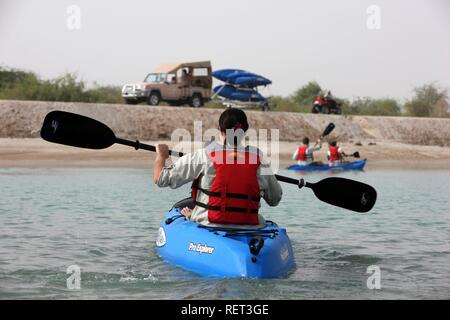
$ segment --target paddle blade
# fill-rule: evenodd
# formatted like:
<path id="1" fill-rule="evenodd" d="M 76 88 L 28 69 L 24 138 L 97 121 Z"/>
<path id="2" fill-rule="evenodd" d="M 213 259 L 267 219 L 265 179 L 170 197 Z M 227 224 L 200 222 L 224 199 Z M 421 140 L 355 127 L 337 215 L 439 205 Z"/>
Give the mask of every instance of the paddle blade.
<path id="1" fill-rule="evenodd" d="M 322 137 L 324 137 L 330 134 L 335 127 L 334 123 L 329 123 L 328 125 L 322 134 Z"/>
<path id="2" fill-rule="evenodd" d="M 52 111 L 46 115 L 41 131 L 41 136 L 44 140 L 55 143 L 82 148 L 95 149 L 103 149 L 108 147 L 115 143 L 116 138 L 112 130 L 104 124 L 96 120 L 77 114 L 61 111 Z"/>
<path id="3" fill-rule="evenodd" d="M 375 204 L 377 197 L 377 193 L 375 189 L 369 185 L 356 181 L 343 178 L 331 177 L 322 180 L 309 186 L 312 188 L 315 194 L 320 200 L 335 206 L 358 212 L 369 212 Z"/>

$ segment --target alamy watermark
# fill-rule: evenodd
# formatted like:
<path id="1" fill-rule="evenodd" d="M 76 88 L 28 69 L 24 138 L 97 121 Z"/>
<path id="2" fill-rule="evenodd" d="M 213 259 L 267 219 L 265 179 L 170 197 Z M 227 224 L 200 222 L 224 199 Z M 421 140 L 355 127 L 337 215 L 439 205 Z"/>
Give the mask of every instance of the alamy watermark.
<path id="1" fill-rule="evenodd" d="M 76 30 L 80 30 L 81 28 L 81 10 L 79 6 L 75 5 L 71 5 L 66 8 L 66 12 L 67 16 L 66 23 L 67 28 L 71 31 Z"/>
<path id="2" fill-rule="evenodd" d="M 67 268 L 66 273 L 71 275 L 66 279 L 66 283 L 67 289 L 72 290 L 80 290 L 81 288 L 81 270 L 79 266 L 77 265 L 71 265 Z"/>
<path id="3" fill-rule="evenodd" d="M 381 29 L 381 8 L 377 5 L 371 5 L 367 8 L 366 12 L 368 16 L 366 21 L 366 25 L 369 30 L 377 30 Z"/>
<path id="4" fill-rule="evenodd" d="M 240 157 L 230 157 L 222 156 L 222 158 L 215 157 L 215 161 L 219 163 L 255 164 L 258 161 L 262 160 L 266 163 L 268 162 L 268 157 L 270 154 L 270 166 L 261 166 L 260 174 L 264 175 L 268 175 L 279 170 L 279 152 L 280 148 L 279 141 L 279 129 L 261 129 L 257 130 L 250 128 L 245 132 L 241 129 L 227 129 L 225 133 L 225 145 L 232 147 L 235 144 L 242 147 L 254 147 L 259 149 L 263 155 L 263 159 L 255 156 L 251 156 L 246 158 Z M 213 141 L 220 143 L 224 142 L 221 137 L 222 133 L 219 129 L 211 128 L 203 131 L 203 125 L 202 121 L 194 121 L 193 137 L 188 129 L 175 129 L 171 135 L 171 143 L 175 152 L 189 153 L 206 146 Z M 176 161 L 176 156 L 171 161 Z"/>
<path id="5" fill-rule="evenodd" d="M 367 278 L 366 284 L 368 289 L 373 290 L 373 289 L 377 289 L 377 290 L 381 289 L 381 270 L 379 266 L 375 265 L 371 265 L 367 267 L 366 273 L 371 275 Z"/>

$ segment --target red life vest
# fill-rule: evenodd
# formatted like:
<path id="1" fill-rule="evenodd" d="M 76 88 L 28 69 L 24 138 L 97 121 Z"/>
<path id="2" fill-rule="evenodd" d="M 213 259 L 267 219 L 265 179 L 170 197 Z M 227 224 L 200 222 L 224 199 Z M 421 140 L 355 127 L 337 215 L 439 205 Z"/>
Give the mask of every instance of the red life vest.
<path id="1" fill-rule="evenodd" d="M 329 147 L 330 156 L 329 159 L 331 161 L 337 161 L 342 159 L 340 153 L 338 151 L 339 147 L 335 146 L 337 147 Z"/>
<path id="2" fill-rule="evenodd" d="M 320 96 L 316 96 L 316 98 L 315 102 L 316 102 L 320 105 L 322 105 L 324 103 L 324 99 Z"/>
<path id="3" fill-rule="evenodd" d="M 298 147 L 298 150 L 297 155 L 298 153 L 297 160 L 300 161 L 307 161 L 307 155 L 306 151 L 308 147 L 307 145 L 303 145 Z"/>
<path id="4" fill-rule="evenodd" d="M 216 150 L 207 155 L 213 162 L 216 171 L 216 175 L 212 183 L 210 190 L 200 189 L 198 179 L 193 182 L 192 189 L 192 194 L 195 204 L 208 210 L 208 220 L 213 223 L 230 224 L 242 224 L 255 225 L 259 223 L 258 214 L 260 198 L 260 189 L 257 177 L 257 171 L 260 165 L 260 161 L 259 156 L 248 151 L 222 150 Z M 198 191 L 208 195 L 209 199 L 207 204 L 196 201 Z"/>

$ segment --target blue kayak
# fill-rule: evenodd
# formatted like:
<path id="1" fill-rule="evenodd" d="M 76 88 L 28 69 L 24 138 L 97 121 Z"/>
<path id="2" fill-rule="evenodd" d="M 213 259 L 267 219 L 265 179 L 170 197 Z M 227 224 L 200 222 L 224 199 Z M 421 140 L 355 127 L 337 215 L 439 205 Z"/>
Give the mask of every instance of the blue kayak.
<path id="1" fill-rule="evenodd" d="M 245 87 L 252 88 L 259 86 L 264 86 L 268 85 L 272 83 L 272 81 L 260 75 L 249 72 L 244 70 L 236 69 L 223 69 L 219 70 L 215 70 L 211 75 L 217 79 L 227 83 L 228 84 Z"/>
<path id="2" fill-rule="evenodd" d="M 364 167 L 366 163 L 366 159 L 365 159 L 357 161 L 346 163 L 339 165 L 335 166 L 323 165 L 297 165 L 299 164 L 292 165 L 287 168 L 288 170 L 305 171 L 325 171 L 332 170 L 330 171 L 337 170 L 363 170 Z"/>
<path id="3" fill-rule="evenodd" d="M 179 211 L 186 206 L 192 207 L 192 199 L 185 199 L 176 204 L 166 215 L 158 233 L 158 237 L 156 242 L 158 255 L 164 260 L 174 265 L 194 272 L 202 276 L 211 276 L 223 278 L 228 277 L 263 278 L 276 278 L 286 276 L 295 266 L 292 247 L 285 228 L 279 227 L 275 223 L 268 221 L 265 227 L 258 229 L 229 229 L 210 227 L 206 227 L 185 219 Z"/>
<path id="4" fill-rule="evenodd" d="M 213 92 L 218 93 L 218 95 L 227 99 L 239 101 L 244 102 L 262 102 L 266 100 L 262 95 L 255 90 L 251 89 L 240 89 L 230 85 L 220 85 L 213 88 Z"/>

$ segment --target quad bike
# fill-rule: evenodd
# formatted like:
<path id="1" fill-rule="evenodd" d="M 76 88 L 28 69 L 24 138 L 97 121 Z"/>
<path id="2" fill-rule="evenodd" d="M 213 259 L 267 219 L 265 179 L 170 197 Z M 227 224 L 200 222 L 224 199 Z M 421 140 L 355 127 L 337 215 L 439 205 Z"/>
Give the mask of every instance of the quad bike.
<path id="1" fill-rule="evenodd" d="M 317 96 L 313 103 L 312 112 L 313 113 L 334 114 L 341 114 L 342 112 L 341 108 L 341 104 L 336 102 L 334 99 L 324 97 L 319 95 L 320 96 Z"/>

